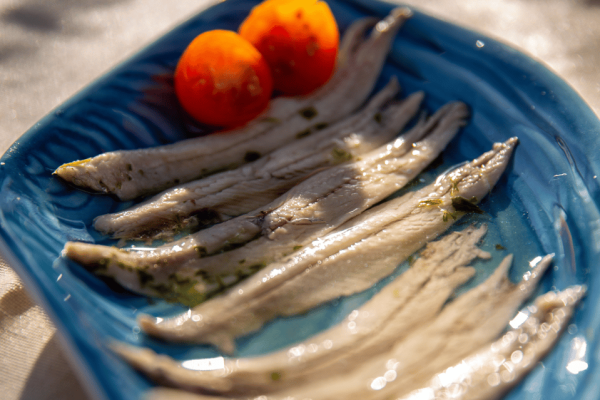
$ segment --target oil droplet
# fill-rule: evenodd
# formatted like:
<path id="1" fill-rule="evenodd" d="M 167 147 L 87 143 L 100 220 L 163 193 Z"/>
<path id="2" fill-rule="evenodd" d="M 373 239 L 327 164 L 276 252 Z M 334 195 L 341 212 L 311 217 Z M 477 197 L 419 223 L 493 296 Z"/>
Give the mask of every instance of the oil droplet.
<path id="1" fill-rule="evenodd" d="M 577 325 L 573 324 L 570 324 L 568 327 L 568 333 L 574 335 L 572 334 L 576 334 L 578 330 Z"/>
<path id="2" fill-rule="evenodd" d="M 379 377 L 375 379 L 374 379 L 371 385 L 371 388 L 374 390 L 380 390 L 384 388 L 386 386 L 387 382 L 385 378 L 383 377 Z"/>
<path id="3" fill-rule="evenodd" d="M 500 383 L 500 377 L 498 373 L 492 373 L 494 374 L 490 374 L 487 379 L 488 384 L 493 387 L 498 386 Z"/>

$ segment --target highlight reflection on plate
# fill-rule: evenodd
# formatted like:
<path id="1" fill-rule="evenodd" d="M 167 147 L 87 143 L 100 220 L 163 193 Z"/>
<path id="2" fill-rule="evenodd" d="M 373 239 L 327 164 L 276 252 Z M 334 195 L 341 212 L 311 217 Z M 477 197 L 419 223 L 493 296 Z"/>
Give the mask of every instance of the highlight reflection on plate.
<path id="1" fill-rule="evenodd" d="M 521 140 L 508 171 L 482 206 L 488 215 L 479 218 L 491 224 L 483 247 L 496 255 L 492 263 L 476 263 L 477 277 L 471 286 L 482 280 L 505 252 L 515 253 L 513 279 L 522 276 L 536 257 L 548 253 L 556 253 L 555 268 L 543 279 L 541 291 L 584 283 L 589 292 L 564 336 L 548 357 L 516 388 L 508 394 L 508 399 L 596 399 L 597 392 L 593 377 L 598 375 L 597 340 L 600 272 L 595 268 L 600 252 L 599 186 L 597 182 L 600 166 L 600 122 L 583 101 L 561 80 L 530 58 L 488 38 L 416 12 L 397 37 L 377 87 L 396 74 L 405 94 L 424 89 L 426 109 L 434 110 L 450 100 L 462 100 L 473 110 L 470 122 L 444 153 L 444 164 L 426 178 L 454 164 L 473 157 L 490 148 L 491 144 L 516 135 Z M 183 360 L 218 359 L 219 354 L 209 347 L 169 345 L 141 336 L 134 320 L 140 312 L 169 316 L 183 308 L 114 290 L 101 280 L 59 257 L 63 246 L 67 240 L 110 242 L 89 228 L 93 217 L 125 207 L 110 197 L 92 195 L 72 188 L 50 175 L 57 165 L 110 150 L 148 147 L 188 137 L 172 88 L 171 75 L 182 50 L 200 32 L 215 28 L 235 29 L 256 2 L 248 0 L 229 0 L 199 14 L 93 84 L 39 122 L 2 157 L 0 191 L 0 217 L 2 254 L 23 278 L 30 291 L 46 309 L 67 342 L 86 379 L 100 399 L 138 399 L 151 384 L 106 349 L 112 338 L 149 347 Z M 296 342 L 337 323 L 379 289 L 381 284 L 365 293 L 337 301 L 302 316 L 276 320 L 262 330 L 238 341 L 238 356 L 266 353 Z M 366 15 L 385 16 L 393 5 L 369 0 L 328 1 L 342 31 L 355 19 Z M 500 242 L 506 251 L 493 249 Z"/>

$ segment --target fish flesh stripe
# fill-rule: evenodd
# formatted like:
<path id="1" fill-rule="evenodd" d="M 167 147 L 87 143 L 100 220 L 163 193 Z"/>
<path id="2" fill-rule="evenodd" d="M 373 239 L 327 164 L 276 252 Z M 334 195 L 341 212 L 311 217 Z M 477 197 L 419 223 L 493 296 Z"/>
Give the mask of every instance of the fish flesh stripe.
<path id="1" fill-rule="evenodd" d="M 398 8 L 391 11 L 390 15 L 375 26 L 369 37 L 358 46 L 350 45 L 343 47 L 356 52 L 345 56 L 347 60 L 327 83 L 313 94 L 296 100 L 284 99 L 272 106 L 274 111 L 261 115 L 244 127 L 230 132 L 185 140 L 173 144 L 146 149 L 113 151 L 87 159 L 62 165 L 53 173 L 77 186 L 102 193 L 111 193 L 123 200 L 130 200 L 144 195 L 153 194 L 175 185 L 193 180 L 206 175 L 243 164 L 249 155 L 265 155 L 294 140 L 297 134 L 324 123 L 332 123 L 348 115 L 363 103 L 370 93 L 378 77 L 392 42 L 398 30 L 411 15 L 410 9 Z M 371 24 L 371 19 L 359 23 L 359 28 L 353 30 L 352 40 L 361 39 L 357 33 Z"/>
<path id="2" fill-rule="evenodd" d="M 488 259 L 490 254 L 478 249 L 477 245 L 487 230 L 485 225 L 477 229 L 472 226 L 460 232 L 453 232 L 436 241 L 430 243 L 411 267 L 384 288 L 360 308 L 351 312 L 341 323 L 301 343 L 277 352 L 260 357 L 223 359 L 223 368 L 212 371 L 196 371 L 185 367 L 195 360 L 182 364 L 164 355 L 158 355 L 149 349 L 139 349 L 132 346 L 117 344 L 112 347 L 132 365 L 158 383 L 188 390 L 218 392 L 228 394 L 259 394 L 318 379 L 323 379 L 340 373 L 373 355 L 384 353 L 394 344 L 413 330 L 433 319 L 457 287 L 473 276 L 475 270 L 466 266 L 477 257 Z"/>
<path id="3" fill-rule="evenodd" d="M 66 256 L 99 273 L 112 277 L 123 286 L 135 292 L 152 296 L 174 296 L 179 301 L 189 305 L 197 304 L 209 295 L 235 283 L 286 253 L 294 252 L 295 247 L 308 244 L 375 204 L 406 184 L 438 156 L 464 123 L 468 110 L 463 103 L 451 103 L 441 109 L 427 121 L 423 121 L 401 137 L 391 143 L 362 156 L 361 160 L 330 168 L 307 179 L 270 204 L 249 214 L 256 217 L 241 216 L 217 225 L 170 244 L 145 251 L 130 251 L 104 246 L 68 242 L 65 247 Z M 219 260 L 219 256 L 202 257 L 222 249 L 225 243 L 242 243 L 255 239 L 238 250 L 233 250 L 234 256 L 243 256 L 234 260 Z"/>
<path id="4" fill-rule="evenodd" d="M 136 239 L 169 237 L 185 228 L 201 225 L 198 214 L 205 215 L 208 223 L 219 222 L 254 210 L 274 200 L 314 171 L 349 160 L 380 146 L 392 139 L 416 113 L 423 97 L 422 91 L 414 94 L 401 103 L 387 109 L 385 119 L 382 109 L 398 91 L 398 81 L 394 78 L 362 110 L 340 122 L 282 147 L 268 155 L 236 169 L 215 174 L 205 178 L 172 188 L 136 206 L 116 213 L 99 216 L 94 220 L 94 227 L 100 232 L 116 238 Z"/>
<path id="5" fill-rule="evenodd" d="M 259 273 L 231 288 L 225 293 L 195 307 L 183 315 L 158 321 L 154 317 L 140 316 L 139 322 L 142 329 L 150 335 L 172 341 L 202 343 L 211 343 L 229 354 L 235 349 L 234 339 L 258 329 L 266 322 L 276 317 L 297 314 L 330 300 L 362 291 L 392 272 L 399 263 L 451 226 L 455 219 L 444 217 L 448 213 L 457 218 L 463 214 L 452 206 L 457 193 L 477 202 L 488 193 L 498 180 L 508 163 L 517 139 L 512 138 L 504 143 L 496 143 L 492 150 L 467 164 L 439 177 L 436 182 L 420 190 L 382 204 L 352 219 L 324 237 L 292 255 L 289 259 L 272 264 Z"/>

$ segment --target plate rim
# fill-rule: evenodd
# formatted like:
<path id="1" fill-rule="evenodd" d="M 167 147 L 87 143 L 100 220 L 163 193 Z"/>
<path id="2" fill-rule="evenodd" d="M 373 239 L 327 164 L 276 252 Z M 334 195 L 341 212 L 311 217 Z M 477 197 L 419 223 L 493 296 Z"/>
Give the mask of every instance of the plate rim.
<path id="1" fill-rule="evenodd" d="M 85 358 L 72 331 L 64 323 L 62 316 L 67 310 L 58 306 L 46 288 L 33 273 L 23 260 L 13 249 L 13 239 L 4 227 L 4 221 L 0 221 L 0 253 L 6 262 L 19 276 L 28 294 L 42 307 L 56 327 L 63 351 L 67 356 L 74 372 L 79 375 L 82 385 L 89 395 L 99 400 L 109 399 L 108 394 L 96 375 L 92 371 Z M 559 96 L 564 99 L 561 103 L 567 110 L 569 115 L 578 114 L 581 128 L 576 131 L 600 131 L 600 120 L 590 107 L 572 87 L 542 62 L 503 42 L 480 33 L 431 16 L 416 7 L 411 7 L 417 14 L 441 25 L 479 37 L 499 46 L 528 65 L 528 73 L 537 73 L 543 75 L 544 79 L 552 81 L 552 89 L 560 92 Z M 16 140 L 3 155 L 0 161 L 9 165 L 14 152 L 19 152 L 24 144 L 31 141 L 42 128 L 62 109 L 77 103 L 96 87 L 108 80 L 120 69 L 130 64 L 169 35 L 195 20 L 221 4 L 217 3 L 195 12 L 192 16 L 115 66 L 88 84 L 82 89 L 48 113 Z M 338 2 L 363 7 L 373 7 L 386 12 L 399 4 L 380 1 L 354 0 L 338 0 Z M 226 0 L 228 4 L 235 2 L 249 3 L 257 0 Z M 598 168 L 600 163 L 590 160 L 591 164 Z M 594 199 L 597 206 L 598 199 Z"/>

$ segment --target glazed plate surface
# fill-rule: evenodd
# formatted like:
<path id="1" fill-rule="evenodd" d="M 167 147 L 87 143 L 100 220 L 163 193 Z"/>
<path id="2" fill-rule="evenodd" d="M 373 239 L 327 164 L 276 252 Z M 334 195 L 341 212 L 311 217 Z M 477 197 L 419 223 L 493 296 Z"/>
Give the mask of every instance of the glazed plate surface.
<path id="1" fill-rule="evenodd" d="M 585 283 L 589 292 L 557 345 L 526 379 L 507 395 L 507 399 L 597 399 L 599 368 L 597 361 L 600 318 L 600 272 L 596 265 L 600 257 L 600 193 L 597 178 L 600 173 L 600 121 L 567 84 L 540 64 L 517 51 L 481 35 L 435 19 L 416 11 L 397 37 L 380 78 L 378 89 L 393 75 L 398 76 L 404 95 L 420 90 L 426 91 L 425 107 L 430 113 L 449 101 L 460 100 L 469 105 L 472 114 L 468 125 L 443 153 L 443 165 L 423 175 L 424 180 L 432 180 L 437 172 L 489 150 L 493 143 L 516 135 L 520 141 L 505 176 L 480 206 L 487 212 L 469 221 L 489 223 L 490 229 L 482 247 L 494 255 L 493 261 L 476 263 L 477 275 L 467 288 L 483 280 L 507 252 L 516 255 L 511 277 L 517 281 L 529 268 L 529 262 L 539 255 L 555 253 L 555 267 L 544 276 L 539 292 Z M 114 150 L 155 146 L 190 137 L 195 132 L 190 132 L 173 93 L 171 77 L 180 54 L 195 36 L 209 29 L 235 29 L 256 2 L 251 0 L 227 0 L 197 15 L 97 81 L 36 124 L 16 142 L 2 158 L 0 166 L 0 242 L 2 254 L 24 280 L 30 292 L 47 311 L 61 333 L 92 392 L 101 400 L 139 399 L 152 384 L 110 352 L 106 346 L 114 339 L 149 347 L 182 360 L 219 356 L 211 347 L 163 344 L 140 333 L 135 318 L 142 312 L 164 317 L 181 311 L 185 308 L 119 291 L 60 256 L 66 240 L 113 243 L 94 232 L 91 223 L 95 216 L 125 208 L 133 203 L 119 203 L 110 197 L 90 194 L 68 186 L 51 174 L 60 164 Z M 364 293 L 335 301 L 302 316 L 275 320 L 260 331 L 238 340 L 237 356 L 262 354 L 293 344 L 335 324 L 375 293 L 385 282 Z M 368 15 L 383 17 L 394 7 L 387 3 L 365 0 L 328 0 L 342 32 L 356 19 Z M 497 243 L 507 250 L 496 250 Z"/>

